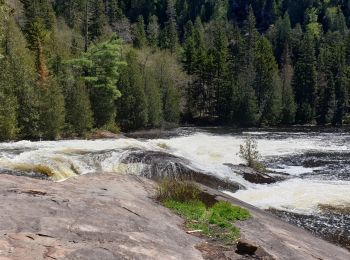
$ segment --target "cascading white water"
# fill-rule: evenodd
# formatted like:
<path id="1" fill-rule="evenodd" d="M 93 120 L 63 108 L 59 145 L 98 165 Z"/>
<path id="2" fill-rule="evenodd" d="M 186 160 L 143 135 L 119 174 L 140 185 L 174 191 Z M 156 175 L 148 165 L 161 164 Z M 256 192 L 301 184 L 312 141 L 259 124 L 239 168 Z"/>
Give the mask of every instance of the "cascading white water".
<path id="1" fill-rule="evenodd" d="M 315 169 L 298 166 L 285 166 L 280 170 L 296 176 L 296 178 L 275 184 L 265 185 L 252 184 L 232 172 L 224 163 L 238 164 L 243 162 L 238 154 L 240 145 L 244 142 L 245 136 L 249 134 L 254 135 L 258 140 L 258 148 L 264 158 L 284 156 L 295 154 L 302 154 L 308 151 L 330 152 L 350 151 L 350 143 L 346 141 L 349 136 L 340 134 L 330 134 L 284 133 L 255 132 L 239 134 L 214 134 L 199 130 L 187 135 L 164 139 L 140 140 L 125 138 L 114 140 L 98 140 L 94 141 L 80 140 L 44 142 L 30 142 L 26 141 L 0 144 L 0 171 L 39 172 L 49 175 L 55 180 L 63 180 L 75 175 L 93 172 L 113 172 L 138 174 L 143 165 L 123 165 L 120 160 L 132 149 L 151 151 L 163 151 L 189 160 L 193 167 L 216 175 L 222 178 L 227 178 L 240 183 L 248 189 L 234 193 L 234 196 L 254 205 L 264 208 L 274 207 L 274 208 L 305 213 L 315 211 L 319 204 L 342 205 L 350 205 L 350 181 L 319 180 L 299 178 L 298 175 L 311 172 Z"/>

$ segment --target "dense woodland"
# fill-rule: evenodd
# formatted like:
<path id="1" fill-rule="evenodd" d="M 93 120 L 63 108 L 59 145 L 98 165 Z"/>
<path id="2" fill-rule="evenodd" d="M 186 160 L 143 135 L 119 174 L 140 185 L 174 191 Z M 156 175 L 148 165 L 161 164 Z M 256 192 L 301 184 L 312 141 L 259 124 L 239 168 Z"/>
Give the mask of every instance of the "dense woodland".
<path id="1" fill-rule="evenodd" d="M 51 139 L 67 136 L 83 136 L 95 129 L 104 129 L 112 131 L 175 126 L 180 123 L 240 126 L 271 126 L 301 124 L 333 125 L 338 126 L 349 122 L 350 62 L 350 0 L 0 0 L 0 140 L 19 139 Z"/>

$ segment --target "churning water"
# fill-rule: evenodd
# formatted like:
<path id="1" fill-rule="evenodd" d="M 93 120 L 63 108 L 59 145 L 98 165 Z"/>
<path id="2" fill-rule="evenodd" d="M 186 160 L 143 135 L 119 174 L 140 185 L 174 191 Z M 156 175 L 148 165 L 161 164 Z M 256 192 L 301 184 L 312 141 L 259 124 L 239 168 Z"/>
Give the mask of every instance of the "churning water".
<path id="1" fill-rule="evenodd" d="M 142 162 L 132 163 L 126 163 L 126 158 L 135 151 L 168 153 L 176 158 L 182 158 L 191 168 L 211 174 L 221 178 L 237 182 L 247 188 L 231 195 L 263 209 L 269 210 L 280 217 L 350 248 L 350 133 L 344 132 L 312 132 L 308 131 L 292 132 L 261 131 L 243 132 L 231 131 L 227 129 L 184 129 L 178 129 L 176 136 L 159 139 L 140 139 L 124 138 L 113 140 L 98 140 L 94 141 L 80 140 L 44 142 L 34 142 L 24 141 L 12 143 L 0 143 L 0 173 L 28 175 L 35 177 L 49 177 L 54 180 L 59 181 L 78 175 L 96 172 L 108 172 L 140 174 L 144 166 Z M 272 170 L 289 174 L 292 177 L 285 181 L 272 184 L 252 184 L 233 172 L 229 167 L 224 165 L 228 163 L 236 164 L 243 163 L 238 154 L 240 145 L 249 134 L 258 140 L 258 148 L 263 158 L 263 162 Z"/>

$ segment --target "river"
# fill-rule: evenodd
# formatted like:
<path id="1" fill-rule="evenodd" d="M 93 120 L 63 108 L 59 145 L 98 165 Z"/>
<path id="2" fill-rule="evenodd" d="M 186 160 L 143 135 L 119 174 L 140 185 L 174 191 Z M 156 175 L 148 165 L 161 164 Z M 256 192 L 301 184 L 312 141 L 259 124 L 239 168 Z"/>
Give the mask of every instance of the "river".
<path id="1" fill-rule="evenodd" d="M 105 172 L 140 174 L 145 166 L 141 163 L 125 163 L 125 158 L 133 152 L 138 151 L 148 152 L 155 151 L 170 154 L 179 158 L 184 158 L 191 168 L 209 173 L 221 178 L 237 182 L 246 188 L 233 194 L 227 191 L 228 194 L 272 213 L 285 220 L 309 230 L 316 234 L 350 249 L 350 133 L 343 131 L 279 131 L 273 130 L 241 131 L 228 129 L 214 128 L 208 129 L 178 128 L 173 136 L 155 139 L 137 138 L 122 138 L 114 140 L 74 140 L 33 142 L 27 141 L 0 143 L 0 173 L 22 175 L 26 175 L 38 178 L 50 178 L 56 181 L 62 181 L 73 176 L 90 173 Z M 262 161 L 269 169 L 289 174 L 288 180 L 272 184 L 252 184 L 233 172 L 229 167 L 224 165 L 228 163 L 235 164 L 244 163 L 238 154 L 240 146 L 248 135 L 253 136 L 258 141 L 258 149 L 262 156 Z"/>

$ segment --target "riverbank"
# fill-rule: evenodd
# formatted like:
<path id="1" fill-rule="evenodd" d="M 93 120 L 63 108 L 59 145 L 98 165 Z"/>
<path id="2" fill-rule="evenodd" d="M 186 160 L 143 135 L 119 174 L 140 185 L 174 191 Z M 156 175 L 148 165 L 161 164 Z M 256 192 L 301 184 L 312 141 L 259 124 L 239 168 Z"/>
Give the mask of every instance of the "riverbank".
<path id="1" fill-rule="evenodd" d="M 225 259 L 245 259 L 231 251 L 212 254 L 215 250 L 207 240 L 187 234 L 183 228 L 183 221 L 153 199 L 155 185 L 152 181 L 134 176 L 108 173 L 78 176 L 63 182 L 59 182 L 7 175 L 0 175 L 0 206 L 2 210 L 0 217 L 0 259 L 165 259 L 217 259 L 218 254 Z M 279 220 L 270 214 L 211 189 L 205 188 L 218 199 L 223 199 L 248 209 L 254 217 L 250 220 L 237 223 L 244 238 L 260 246 L 271 255 L 278 259 L 348 259 L 350 255 L 348 251 L 317 238 L 305 231 Z"/>

